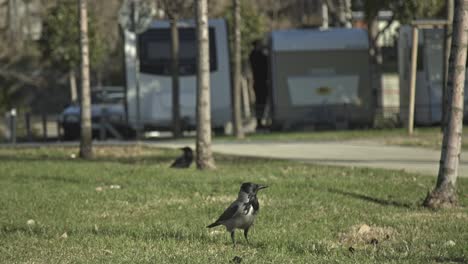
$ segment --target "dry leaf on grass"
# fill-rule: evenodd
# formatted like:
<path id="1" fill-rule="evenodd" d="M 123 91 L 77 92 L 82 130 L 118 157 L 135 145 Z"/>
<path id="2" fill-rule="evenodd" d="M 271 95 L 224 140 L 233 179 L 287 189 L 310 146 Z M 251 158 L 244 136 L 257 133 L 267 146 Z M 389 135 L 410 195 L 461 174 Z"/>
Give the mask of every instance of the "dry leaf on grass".
<path id="1" fill-rule="evenodd" d="M 394 229 L 390 227 L 386 227 L 370 226 L 366 224 L 352 226 L 348 232 L 342 233 L 339 236 L 339 240 L 341 244 L 349 245 L 362 244 L 370 244 L 377 245 L 378 241 L 382 241 L 387 240 L 394 238 L 397 233 Z"/>

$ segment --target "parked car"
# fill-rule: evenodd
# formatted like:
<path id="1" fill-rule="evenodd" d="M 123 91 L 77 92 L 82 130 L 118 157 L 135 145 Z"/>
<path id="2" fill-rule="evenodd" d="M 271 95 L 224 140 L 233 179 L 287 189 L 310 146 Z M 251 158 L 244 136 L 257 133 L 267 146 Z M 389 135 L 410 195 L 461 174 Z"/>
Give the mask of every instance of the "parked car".
<path id="1" fill-rule="evenodd" d="M 127 124 L 124 105 L 125 99 L 124 89 L 121 87 L 101 87 L 103 88 L 91 90 L 91 103 L 92 129 L 93 137 L 99 137 L 103 123 L 106 131 L 106 137 L 115 137 L 115 133 L 110 130 L 115 130 L 122 138 L 131 138 L 135 136 L 135 131 Z M 81 109 L 79 104 L 72 104 L 64 109 L 59 118 L 59 123 L 63 130 L 63 138 L 66 140 L 73 140 L 79 138 L 81 130 Z"/>

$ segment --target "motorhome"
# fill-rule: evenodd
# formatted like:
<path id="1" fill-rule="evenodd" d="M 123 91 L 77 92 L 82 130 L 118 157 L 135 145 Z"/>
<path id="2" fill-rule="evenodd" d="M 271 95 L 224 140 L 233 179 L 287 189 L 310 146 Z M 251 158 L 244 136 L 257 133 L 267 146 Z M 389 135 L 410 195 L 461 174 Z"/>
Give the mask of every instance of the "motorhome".
<path id="1" fill-rule="evenodd" d="M 130 125 L 136 129 L 137 123 L 137 111 L 140 111 L 141 126 L 146 130 L 170 130 L 172 126 L 172 92 L 171 57 L 171 40 L 170 25 L 168 21 L 154 20 L 146 31 L 138 35 L 139 81 L 139 109 L 137 109 L 137 94 L 135 73 L 136 39 L 135 34 L 128 31 L 124 31 L 125 39 L 126 98 L 127 117 Z M 228 42 L 228 34 L 225 19 L 210 19 L 209 25 L 210 84 L 211 88 L 211 114 L 212 128 L 221 129 L 231 120 L 231 81 Z M 197 64 L 196 59 L 197 49 L 195 25 L 193 20 L 178 21 L 179 43 L 179 72 L 180 94 L 180 110 L 183 129 L 193 129 L 196 125 L 196 82 Z"/>

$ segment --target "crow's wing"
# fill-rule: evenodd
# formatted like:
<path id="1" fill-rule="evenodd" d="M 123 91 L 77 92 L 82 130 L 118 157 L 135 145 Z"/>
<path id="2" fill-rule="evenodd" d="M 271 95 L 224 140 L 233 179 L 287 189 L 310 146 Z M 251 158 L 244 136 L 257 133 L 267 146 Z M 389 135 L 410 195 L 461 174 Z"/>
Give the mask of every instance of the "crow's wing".
<path id="1" fill-rule="evenodd" d="M 182 157 L 179 157 L 174 161 L 170 167 L 173 168 L 183 168 L 187 166 L 186 163 L 184 156 L 180 156 Z"/>
<path id="2" fill-rule="evenodd" d="M 234 217 L 238 212 L 239 208 L 239 204 L 235 202 L 231 204 L 216 221 L 215 223 L 221 223 Z"/>

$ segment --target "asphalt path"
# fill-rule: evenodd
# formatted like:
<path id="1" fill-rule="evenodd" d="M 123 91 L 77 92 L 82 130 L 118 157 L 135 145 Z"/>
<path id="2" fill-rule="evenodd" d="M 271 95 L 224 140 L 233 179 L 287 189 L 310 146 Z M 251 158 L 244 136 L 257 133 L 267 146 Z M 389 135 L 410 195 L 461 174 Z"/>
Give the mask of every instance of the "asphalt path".
<path id="1" fill-rule="evenodd" d="M 377 142 L 367 141 L 323 142 L 240 142 L 225 142 L 215 141 L 212 146 L 214 152 L 226 154 L 248 156 L 297 160 L 315 163 L 360 167 L 383 168 L 401 170 L 423 174 L 432 176 L 436 176 L 439 168 L 440 156 L 440 151 L 426 148 L 393 146 L 384 145 Z M 177 148 L 188 145 L 194 148 L 193 141 L 181 140 L 183 141 L 166 141 L 150 143 L 145 143 L 154 146 L 165 147 L 172 148 Z M 462 153 L 459 168 L 459 177 L 468 177 L 468 157 Z"/>

